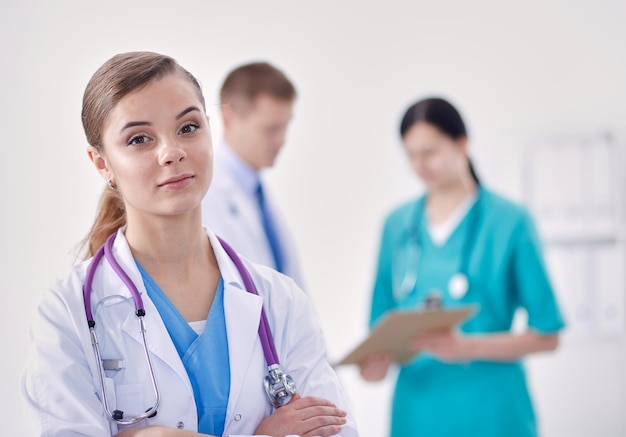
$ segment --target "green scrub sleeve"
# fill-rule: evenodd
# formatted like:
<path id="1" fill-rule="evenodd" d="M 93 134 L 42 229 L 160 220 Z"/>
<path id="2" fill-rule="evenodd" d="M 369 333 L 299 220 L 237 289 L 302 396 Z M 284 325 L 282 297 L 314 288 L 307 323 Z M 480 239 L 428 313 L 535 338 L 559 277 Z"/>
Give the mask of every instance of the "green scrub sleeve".
<path id="1" fill-rule="evenodd" d="M 530 214 L 525 209 L 516 233 L 515 244 L 513 251 L 513 267 L 514 277 L 513 283 L 519 305 L 526 309 L 528 316 L 528 327 L 543 334 L 552 334 L 562 329 L 565 325 L 551 281 L 544 261 L 540 239 Z"/>

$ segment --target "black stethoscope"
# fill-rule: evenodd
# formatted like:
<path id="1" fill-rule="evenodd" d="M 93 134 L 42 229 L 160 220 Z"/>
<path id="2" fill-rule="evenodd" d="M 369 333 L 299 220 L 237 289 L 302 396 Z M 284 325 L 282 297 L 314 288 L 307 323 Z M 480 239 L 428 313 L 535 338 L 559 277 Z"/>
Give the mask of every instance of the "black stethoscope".
<path id="1" fill-rule="evenodd" d="M 160 396 L 146 340 L 144 319 L 145 311 L 140 293 L 130 278 L 114 257 L 112 249 L 117 232 L 112 234 L 95 254 L 87 269 L 83 290 L 84 307 L 95 357 L 98 369 L 104 409 L 110 420 L 122 425 L 131 425 L 155 416 L 160 402 Z M 104 257 L 129 290 L 134 301 L 146 362 L 150 377 L 155 400 L 153 405 L 141 414 L 129 417 L 124 417 L 124 412 L 119 410 L 111 410 L 105 387 L 105 371 L 95 330 L 95 323 L 91 307 L 91 297 L 93 281 L 97 267 Z M 267 365 L 268 373 L 263 382 L 268 402 L 277 408 L 282 406 L 289 402 L 296 393 L 296 385 L 292 377 L 284 372 L 280 364 L 267 317 L 263 308 L 261 308 L 261 318 L 258 331 L 263 351 Z M 249 293 L 258 295 L 257 289 L 248 271 L 236 253 L 228 244 L 218 237 L 220 243 L 235 265 L 242 279 L 245 288 Z"/>
<path id="2" fill-rule="evenodd" d="M 426 196 L 416 202 L 408 228 L 400 237 L 394 252 L 392 264 L 392 291 L 395 301 L 401 301 L 407 298 L 414 289 L 417 282 L 422 249 L 421 228 L 424 221 Z M 481 197 L 480 186 L 476 192 L 476 199 L 468 212 L 469 218 L 468 230 L 463 243 L 458 272 L 452 275 L 447 284 L 447 291 L 451 297 L 458 300 L 465 296 L 469 289 L 468 272 L 471 253 L 477 236 L 480 216 L 480 201 Z M 432 290 L 427 297 L 425 304 L 431 307 L 436 307 L 440 305 L 442 296 L 438 290 Z"/>

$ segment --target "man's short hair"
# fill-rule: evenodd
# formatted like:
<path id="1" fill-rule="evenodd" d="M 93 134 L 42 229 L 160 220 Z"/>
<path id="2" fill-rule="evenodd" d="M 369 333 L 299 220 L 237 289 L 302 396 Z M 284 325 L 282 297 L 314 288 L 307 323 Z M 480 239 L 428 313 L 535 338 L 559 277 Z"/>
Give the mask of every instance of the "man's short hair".
<path id="1" fill-rule="evenodd" d="M 266 94 L 279 100 L 292 102 L 296 96 L 296 91 L 294 86 L 284 73 L 267 62 L 254 62 L 239 66 L 230 72 L 225 79 L 220 91 L 220 101 L 222 105 L 230 105 L 236 100 L 247 102 L 252 102 L 255 98 L 261 94 Z"/>

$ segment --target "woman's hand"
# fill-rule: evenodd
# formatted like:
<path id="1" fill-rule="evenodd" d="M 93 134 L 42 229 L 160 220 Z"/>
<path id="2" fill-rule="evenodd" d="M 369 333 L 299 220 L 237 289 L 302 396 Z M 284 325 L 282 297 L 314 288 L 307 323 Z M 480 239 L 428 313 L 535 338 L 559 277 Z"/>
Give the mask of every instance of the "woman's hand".
<path id="1" fill-rule="evenodd" d="M 517 360 L 528 354 L 554 350 L 558 346 L 559 340 L 558 334 L 544 334 L 529 330 L 519 334 L 508 333 L 494 333 L 478 335 L 474 334 L 468 335 L 453 331 L 441 333 L 432 333 L 419 335 L 411 341 L 410 346 L 414 351 L 426 351 L 431 353 L 441 360 L 448 362 L 455 362 L 473 360 L 484 360 L 508 362 Z"/>
<path id="2" fill-rule="evenodd" d="M 393 358 L 391 354 L 385 353 L 381 354 L 376 354 L 369 357 L 360 364 L 360 373 L 363 379 L 367 381 L 374 382 L 382 380 L 386 375 L 390 367 L 393 363 Z"/>
<path id="3" fill-rule="evenodd" d="M 278 409 L 270 416 L 264 419 L 256 429 L 255 434 L 267 435 L 277 437 L 283 437 L 290 434 L 294 434 L 304 437 L 320 436 L 325 437 L 336 435 L 340 432 L 342 427 L 346 422 L 346 412 L 338 408 L 331 402 L 325 399 L 311 396 L 302 398 L 296 394 L 289 403 Z"/>
<path id="4" fill-rule="evenodd" d="M 453 331 L 445 331 L 447 332 L 421 334 L 413 339 L 410 344 L 411 349 L 415 351 L 424 351 L 432 354 L 442 361 L 451 362 L 465 361 L 474 358 L 474 343 L 475 339 L 465 336 Z"/>

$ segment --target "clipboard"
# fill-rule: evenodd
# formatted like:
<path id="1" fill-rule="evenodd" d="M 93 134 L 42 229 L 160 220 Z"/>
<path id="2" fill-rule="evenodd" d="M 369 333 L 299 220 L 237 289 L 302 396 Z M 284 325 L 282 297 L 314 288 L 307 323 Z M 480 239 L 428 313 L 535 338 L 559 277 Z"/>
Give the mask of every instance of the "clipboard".
<path id="1" fill-rule="evenodd" d="M 396 363 L 405 363 L 418 353 L 407 348 L 409 341 L 418 334 L 428 332 L 447 331 L 477 312 L 478 306 L 474 305 L 447 309 L 433 309 L 414 311 L 389 311 L 370 333 L 368 337 L 364 340 L 334 366 L 353 364 L 358 364 L 372 354 L 390 352 L 394 355 Z"/>

